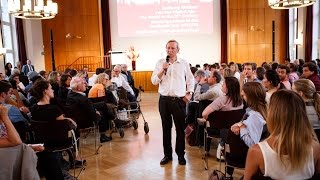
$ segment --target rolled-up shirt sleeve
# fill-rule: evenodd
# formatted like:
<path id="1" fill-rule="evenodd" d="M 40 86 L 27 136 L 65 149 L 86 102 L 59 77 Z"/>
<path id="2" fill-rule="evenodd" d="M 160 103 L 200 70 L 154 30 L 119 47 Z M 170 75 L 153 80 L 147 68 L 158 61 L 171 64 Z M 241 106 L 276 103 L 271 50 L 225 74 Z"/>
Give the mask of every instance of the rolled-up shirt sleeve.
<path id="1" fill-rule="evenodd" d="M 243 121 L 243 123 L 245 126 L 245 127 L 240 129 L 240 136 L 247 146 L 250 147 L 255 144 L 256 144 L 260 141 L 263 129 L 263 127 L 266 123 L 262 116 L 261 115 L 257 113 L 253 113 L 252 115 L 251 113 L 247 119 Z"/>
<path id="2" fill-rule="evenodd" d="M 161 70 L 162 61 L 160 59 L 157 63 L 155 68 L 153 72 L 151 77 L 151 81 L 153 85 L 158 85 L 161 81 L 161 80 L 158 76 L 158 75 Z"/>
<path id="3" fill-rule="evenodd" d="M 194 92 L 195 81 L 194 76 L 191 71 L 190 67 L 188 63 L 186 63 L 186 78 L 187 92 Z"/>

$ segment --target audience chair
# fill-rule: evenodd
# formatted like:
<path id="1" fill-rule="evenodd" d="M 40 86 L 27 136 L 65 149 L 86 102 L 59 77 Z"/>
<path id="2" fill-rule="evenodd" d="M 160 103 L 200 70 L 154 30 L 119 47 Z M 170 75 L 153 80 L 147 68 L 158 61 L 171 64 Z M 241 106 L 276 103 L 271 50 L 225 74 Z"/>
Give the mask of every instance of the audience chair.
<path id="1" fill-rule="evenodd" d="M 238 110 L 226 111 L 215 111 L 209 115 L 208 119 L 206 122 L 206 126 L 204 132 L 204 143 L 205 147 L 204 149 L 205 151 L 203 159 L 204 159 L 205 167 L 206 171 L 208 168 L 208 150 L 210 145 L 211 139 L 216 138 L 214 139 L 220 138 L 218 139 L 222 138 L 225 141 L 227 141 L 227 137 L 225 137 L 224 133 L 220 134 L 220 131 L 223 130 L 228 131 L 233 124 L 239 122 L 242 118 L 245 112 L 242 108 Z M 221 170 L 221 156 L 225 157 L 222 152 L 222 154 L 220 154 L 220 161 L 219 159 L 220 168 Z"/>
<path id="2" fill-rule="evenodd" d="M 229 170 L 230 171 L 229 174 L 233 174 L 233 169 L 235 169 L 244 170 L 245 166 L 246 156 L 247 158 L 247 153 L 249 148 L 243 141 L 240 137 L 240 135 L 235 135 L 229 128 L 227 138 L 224 149 L 225 165 L 225 174 L 227 174 Z"/>
<path id="3" fill-rule="evenodd" d="M 74 168 L 74 175 L 77 179 L 79 176 L 85 168 L 83 164 L 81 168 L 81 169 L 78 175 L 76 176 L 75 170 L 75 166 L 74 162 L 75 158 L 78 154 L 78 144 L 77 144 L 79 139 L 76 138 L 75 133 L 74 131 L 75 127 L 70 121 L 66 120 L 58 120 L 50 122 L 44 121 L 35 121 L 31 120 L 31 126 L 34 131 L 35 135 L 35 143 L 43 143 L 45 148 L 46 153 L 47 152 L 69 152 L 72 156 L 69 160 L 73 159 L 72 160 L 72 164 Z"/>
<path id="4" fill-rule="evenodd" d="M 95 154 L 99 154 L 99 151 L 103 144 L 99 143 L 99 146 L 97 146 L 97 142 L 99 138 L 98 133 L 97 132 L 99 127 L 98 126 L 99 122 L 96 122 L 89 118 L 88 113 L 81 110 L 81 107 L 79 107 L 75 104 L 76 105 L 65 105 L 64 108 L 63 108 L 66 115 L 68 117 L 74 120 L 77 124 L 77 129 L 79 130 L 80 134 L 79 136 L 84 138 L 85 139 L 87 138 L 90 132 L 93 132 L 94 138 L 94 140 Z M 82 142 L 80 138 L 80 152 L 82 147 Z M 82 137 L 81 135 L 82 133 Z"/>

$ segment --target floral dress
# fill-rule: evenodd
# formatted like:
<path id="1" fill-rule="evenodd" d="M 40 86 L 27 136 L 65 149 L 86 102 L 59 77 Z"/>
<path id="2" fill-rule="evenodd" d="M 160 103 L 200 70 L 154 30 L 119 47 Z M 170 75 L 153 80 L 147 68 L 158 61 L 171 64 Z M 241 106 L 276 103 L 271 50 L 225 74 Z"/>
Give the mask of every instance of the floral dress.
<path id="1" fill-rule="evenodd" d="M 7 136 L 7 130 L 4 124 L 2 123 L 0 123 L 0 138 L 6 138 Z"/>

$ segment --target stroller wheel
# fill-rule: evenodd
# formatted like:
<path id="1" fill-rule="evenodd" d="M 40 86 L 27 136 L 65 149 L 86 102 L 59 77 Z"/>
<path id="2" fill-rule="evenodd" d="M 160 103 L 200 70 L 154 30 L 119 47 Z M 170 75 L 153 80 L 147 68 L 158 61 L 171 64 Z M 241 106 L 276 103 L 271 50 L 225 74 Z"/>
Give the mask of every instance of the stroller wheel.
<path id="1" fill-rule="evenodd" d="M 144 130 L 147 135 L 149 131 L 149 127 L 147 122 L 145 122 L 144 125 Z"/>
<path id="2" fill-rule="evenodd" d="M 123 128 L 119 128 L 119 133 L 121 138 L 125 137 L 124 136 L 124 129 Z"/>
<path id="3" fill-rule="evenodd" d="M 137 127 L 138 129 L 138 123 L 136 119 L 134 117 L 132 121 L 132 125 L 136 131 Z"/>

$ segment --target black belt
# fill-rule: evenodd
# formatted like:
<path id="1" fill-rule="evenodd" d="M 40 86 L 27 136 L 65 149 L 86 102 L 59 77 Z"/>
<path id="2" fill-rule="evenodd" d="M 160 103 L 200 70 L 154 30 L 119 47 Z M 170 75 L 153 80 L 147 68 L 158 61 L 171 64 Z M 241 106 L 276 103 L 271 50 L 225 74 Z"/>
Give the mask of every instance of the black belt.
<path id="1" fill-rule="evenodd" d="M 181 100 L 185 97 L 180 97 L 170 96 L 166 96 L 160 95 L 161 100 L 162 99 L 171 100 L 175 101 L 173 100 L 179 100 L 180 99 Z"/>

